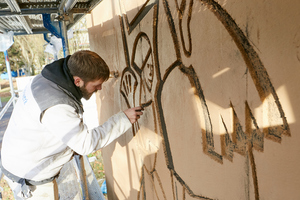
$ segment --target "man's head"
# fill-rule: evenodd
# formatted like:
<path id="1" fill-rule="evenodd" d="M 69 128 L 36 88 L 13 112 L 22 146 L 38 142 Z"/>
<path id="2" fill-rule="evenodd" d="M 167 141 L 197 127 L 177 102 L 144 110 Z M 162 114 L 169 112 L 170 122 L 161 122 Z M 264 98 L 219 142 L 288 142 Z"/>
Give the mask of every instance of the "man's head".
<path id="1" fill-rule="evenodd" d="M 102 89 L 102 83 L 106 81 L 109 77 L 109 69 L 107 65 L 103 59 L 96 53 L 88 50 L 82 50 L 84 51 L 79 51 L 75 53 L 69 58 L 68 63 L 68 67 L 74 79 L 74 84 L 79 87 L 81 91 L 84 98 L 88 100 L 94 92 Z"/>

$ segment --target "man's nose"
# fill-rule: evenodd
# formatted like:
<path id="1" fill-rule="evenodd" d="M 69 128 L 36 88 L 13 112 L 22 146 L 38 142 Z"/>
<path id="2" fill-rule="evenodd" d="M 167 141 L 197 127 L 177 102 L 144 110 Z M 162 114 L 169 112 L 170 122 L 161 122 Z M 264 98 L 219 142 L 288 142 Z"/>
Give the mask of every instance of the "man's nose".
<path id="1" fill-rule="evenodd" d="M 97 87 L 97 90 L 101 90 L 102 89 L 102 85 L 101 85 Z"/>

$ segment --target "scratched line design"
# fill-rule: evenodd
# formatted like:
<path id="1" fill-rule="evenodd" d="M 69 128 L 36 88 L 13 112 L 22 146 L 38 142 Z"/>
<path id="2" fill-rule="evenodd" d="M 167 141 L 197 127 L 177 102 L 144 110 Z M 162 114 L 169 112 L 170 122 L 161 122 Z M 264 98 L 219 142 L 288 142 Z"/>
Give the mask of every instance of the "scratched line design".
<path id="1" fill-rule="evenodd" d="M 182 0 L 179 5 L 178 0 L 174 0 L 179 18 L 178 22 L 179 34 L 176 31 L 174 19 L 171 12 L 168 0 L 162 0 L 162 12 L 166 15 L 170 33 L 173 42 L 176 58 L 169 66 L 165 72 L 161 74 L 158 52 L 158 26 L 160 9 L 158 0 L 147 0 L 138 11 L 133 19 L 129 21 L 125 11 L 123 15 L 119 17 L 126 66 L 123 71 L 121 80 L 120 91 L 121 95 L 125 100 L 127 107 L 132 107 L 138 105 L 142 105 L 152 109 L 155 126 L 155 133 L 160 134 L 163 138 L 163 143 L 162 145 L 165 157 L 166 165 L 170 173 L 170 178 L 172 186 L 173 198 L 179 200 L 178 191 L 178 184 L 182 185 L 182 195 L 181 199 L 186 199 L 186 195 L 198 199 L 214 199 L 203 194 L 196 194 L 182 178 L 175 169 L 168 137 L 170 136 L 167 130 L 161 99 L 164 84 L 174 69 L 178 69 L 189 78 L 191 86 L 195 88 L 195 96 L 200 100 L 202 108 L 200 115 L 204 125 L 199 132 L 202 136 L 203 152 L 218 163 L 223 164 L 223 157 L 234 163 L 233 157 L 235 152 L 249 159 L 254 187 L 255 199 L 259 200 L 259 190 L 255 159 L 253 154 L 253 150 L 264 152 L 264 138 L 272 140 L 276 142 L 281 142 L 282 135 L 291 136 L 289 126 L 284 111 L 265 67 L 263 63 L 243 32 L 238 26 L 228 12 L 214 0 L 197 0 L 202 4 L 208 8 L 216 17 L 225 28 L 235 43 L 242 55 L 247 68 L 250 74 L 262 102 L 267 101 L 269 107 L 265 108 L 271 115 L 270 124 L 276 124 L 279 120 L 281 125 L 270 126 L 260 131 L 259 125 L 253 115 L 247 101 L 245 101 L 245 109 L 246 119 L 245 130 L 244 132 L 238 116 L 235 111 L 234 105 L 230 101 L 230 105 L 233 114 L 232 121 L 234 129 L 231 138 L 226 125 L 221 115 L 221 120 L 226 131 L 221 137 L 221 155 L 214 151 L 214 147 L 213 126 L 203 90 L 198 76 L 193 65 L 187 66 L 182 62 L 182 56 L 190 57 L 193 54 L 198 52 L 192 52 L 192 40 L 190 22 L 192 18 L 192 13 L 194 1 Z M 146 190 L 146 184 L 152 184 L 156 199 L 166 199 L 166 194 L 159 173 L 156 169 L 157 162 L 156 161 L 157 154 L 156 153 L 151 167 L 144 165 L 141 170 L 140 189 L 138 193 L 138 199 L 146 199 L 147 195 Z M 135 36 L 131 35 L 142 20 L 152 13 L 153 18 L 152 33 L 141 32 Z M 139 64 L 135 62 L 137 47 L 139 44 L 144 45 L 148 52 L 142 58 L 143 62 Z M 127 37 L 131 37 L 135 37 L 132 50 L 133 51 L 129 51 Z M 133 124 L 133 136 L 139 131 L 139 124 Z M 186 23 L 186 31 L 183 30 L 183 23 Z M 150 179 L 150 183 L 146 182 L 146 175 Z M 181 52 L 180 43 L 184 52 Z M 147 35 L 152 35 L 152 42 L 149 36 Z M 125 4 L 120 0 L 120 5 Z M 139 95 L 136 95 L 137 90 Z"/>

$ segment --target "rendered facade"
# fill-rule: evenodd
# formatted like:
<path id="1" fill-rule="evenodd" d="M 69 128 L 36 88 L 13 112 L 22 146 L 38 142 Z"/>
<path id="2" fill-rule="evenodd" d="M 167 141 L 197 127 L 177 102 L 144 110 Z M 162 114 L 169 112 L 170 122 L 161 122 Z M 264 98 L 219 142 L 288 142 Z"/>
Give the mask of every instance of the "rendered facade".
<path id="1" fill-rule="evenodd" d="M 262 199 L 267 200 L 300 199 L 300 158 L 299 154 L 300 150 L 300 105 L 299 79 L 300 69 L 300 1 L 224 0 L 217 1 L 211 0 L 136 0 L 132 1 L 118 0 L 104 0 L 89 14 L 87 22 L 91 49 L 103 57 L 112 71 L 119 71 L 119 78 L 110 78 L 97 96 L 100 124 L 113 114 L 129 107 L 143 105 L 145 109 L 144 114 L 131 130 L 103 150 L 105 169 L 109 199 L 188 199 L 253 200 Z"/>

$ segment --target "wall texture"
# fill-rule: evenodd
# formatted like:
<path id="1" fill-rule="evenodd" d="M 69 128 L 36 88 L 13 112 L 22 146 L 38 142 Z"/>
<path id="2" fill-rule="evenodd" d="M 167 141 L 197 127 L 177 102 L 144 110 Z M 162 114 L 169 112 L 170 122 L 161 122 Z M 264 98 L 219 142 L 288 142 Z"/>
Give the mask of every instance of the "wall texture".
<path id="1" fill-rule="evenodd" d="M 91 49 L 100 54 L 113 71 L 118 71 L 120 76 L 109 80 L 97 96 L 100 124 L 120 110 L 139 105 L 145 106 L 144 116 L 128 132 L 103 150 L 109 199 L 199 199 L 244 200 L 262 199 L 267 200 L 300 199 L 300 144 L 300 105 L 299 79 L 300 69 L 300 1 L 230 0 L 103 0 L 88 17 L 88 26 Z"/>

